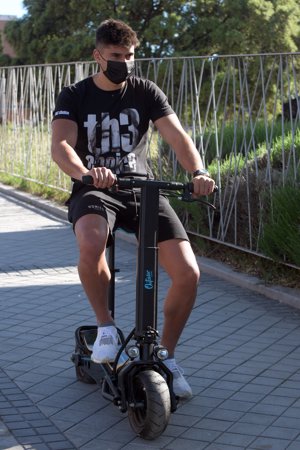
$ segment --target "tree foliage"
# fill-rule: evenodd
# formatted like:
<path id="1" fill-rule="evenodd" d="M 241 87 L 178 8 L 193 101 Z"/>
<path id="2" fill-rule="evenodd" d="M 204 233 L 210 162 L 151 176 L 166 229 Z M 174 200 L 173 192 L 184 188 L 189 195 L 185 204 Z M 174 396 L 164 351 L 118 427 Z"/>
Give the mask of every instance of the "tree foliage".
<path id="1" fill-rule="evenodd" d="M 284 52 L 297 51 L 300 43 L 300 6 L 297 0 L 196 0 L 192 1 L 172 0 L 58 0 L 23 0 L 24 6 L 28 13 L 20 19 L 10 22 L 6 28 L 6 36 L 15 49 L 18 56 L 12 63 L 17 64 L 34 64 L 86 60 L 90 60 L 94 46 L 94 37 L 96 29 L 100 22 L 110 17 L 123 20 L 132 26 L 137 32 L 141 42 L 137 57 L 156 57 L 176 55 L 205 55 L 214 53 L 225 54 Z"/>

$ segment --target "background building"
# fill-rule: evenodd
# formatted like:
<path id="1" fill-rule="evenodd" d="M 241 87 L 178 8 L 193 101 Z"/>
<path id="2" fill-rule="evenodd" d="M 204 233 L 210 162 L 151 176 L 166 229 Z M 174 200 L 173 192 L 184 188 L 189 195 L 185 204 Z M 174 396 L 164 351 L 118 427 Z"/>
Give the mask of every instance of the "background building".
<path id="1" fill-rule="evenodd" d="M 16 55 L 15 51 L 5 38 L 4 30 L 6 25 L 9 21 L 17 19 L 17 17 L 12 15 L 0 15 L 0 33 L 2 49 L 2 53 L 11 57 L 15 57 Z"/>

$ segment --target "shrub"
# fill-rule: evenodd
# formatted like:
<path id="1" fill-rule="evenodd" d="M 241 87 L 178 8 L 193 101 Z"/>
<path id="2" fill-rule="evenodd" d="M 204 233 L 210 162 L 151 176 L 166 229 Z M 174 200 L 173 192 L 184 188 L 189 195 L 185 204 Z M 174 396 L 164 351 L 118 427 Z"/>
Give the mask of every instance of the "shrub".
<path id="1" fill-rule="evenodd" d="M 265 214 L 264 221 L 263 234 L 259 243 L 260 249 L 268 256 L 275 260 L 282 260 L 300 267 L 300 187 L 288 186 L 279 187 L 273 191 L 272 202 Z"/>

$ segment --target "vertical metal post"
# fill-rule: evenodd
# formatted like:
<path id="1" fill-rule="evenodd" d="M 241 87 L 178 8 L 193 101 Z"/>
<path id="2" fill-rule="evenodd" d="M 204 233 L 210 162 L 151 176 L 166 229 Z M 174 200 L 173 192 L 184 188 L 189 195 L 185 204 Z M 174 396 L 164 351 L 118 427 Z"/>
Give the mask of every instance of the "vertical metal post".
<path id="1" fill-rule="evenodd" d="M 147 184 L 141 188 L 141 204 L 139 226 L 139 234 L 138 257 L 139 264 L 137 268 L 136 305 L 136 336 L 142 336 L 149 326 L 156 329 L 157 323 L 157 293 L 158 253 L 157 242 L 158 222 L 159 200 L 159 188 Z"/>
<path id="2" fill-rule="evenodd" d="M 115 275 L 116 271 L 115 266 L 115 233 L 112 233 L 112 237 L 111 244 L 108 248 L 107 250 L 108 254 L 108 264 L 110 271 L 111 275 L 111 279 L 109 284 L 108 301 L 109 310 L 110 310 L 112 317 L 114 320 L 115 310 Z"/>

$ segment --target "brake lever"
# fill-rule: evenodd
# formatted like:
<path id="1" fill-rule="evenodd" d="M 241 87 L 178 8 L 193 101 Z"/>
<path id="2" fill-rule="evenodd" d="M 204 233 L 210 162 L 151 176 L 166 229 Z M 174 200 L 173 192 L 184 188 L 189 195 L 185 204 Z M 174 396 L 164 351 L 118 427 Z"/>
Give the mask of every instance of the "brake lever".
<path id="1" fill-rule="evenodd" d="M 197 202 L 209 207 L 214 210 L 218 209 L 214 205 L 209 202 L 199 198 L 193 198 L 191 194 L 192 193 L 188 193 L 188 195 L 184 194 L 183 195 L 178 197 L 181 200 L 185 202 L 191 203 L 193 202 Z"/>
<path id="2" fill-rule="evenodd" d="M 183 192 L 181 197 L 180 197 L 182 201 L 189 202 L 198 202 L 207 206 L 214 210 L 216 210 L 216 207 L 212 204 L 209 202 L 199 198 L 196 198 L 192 197 L 192 183 L 189 183 L 185 188 Z M 216 192 L 218 191 L 218 187 L 216 186 L 215 185 L 214 192 Z"/>

